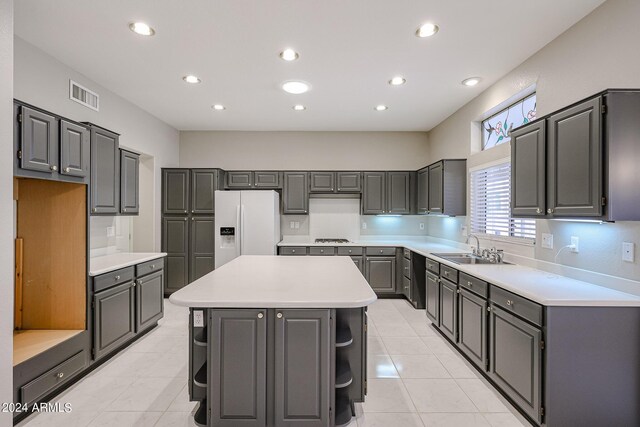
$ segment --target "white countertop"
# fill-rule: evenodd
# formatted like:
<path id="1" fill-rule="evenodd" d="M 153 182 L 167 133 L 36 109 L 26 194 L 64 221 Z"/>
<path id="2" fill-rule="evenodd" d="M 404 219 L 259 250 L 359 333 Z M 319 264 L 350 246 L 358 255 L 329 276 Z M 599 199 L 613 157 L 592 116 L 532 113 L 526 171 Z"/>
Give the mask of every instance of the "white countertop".
<path id="1" fill-rule="evenodd" d="M 89 276 L 95 276 L 115 270 L 166 256 L 166 253 L 136 253 L 123 252 L 90 258 L 90 267 Z"/>
<path id="2" fill-rule="evenodd" d="M 626 293 L 588 282 L 578 280 L 529 267 L 518 265 L 494 265 L 488 264 L 474 265 L 457 264 L 432 255 L 436 253 L 447 253 L 470 252 L 454 245 L 417 239 L 390 238 L 385 237 L 378 239 L 366 239 L 345 244 L 324 244 L 300 241 L 290 241 L 280 242 L 279 246 L 388 246 L 403 247 L 461 271 L 522 296 L 543 305 L 550 306 L 627 306 L 640 307 L 640 297 L 632 294 Z"/>
<path id="3" fill-rule="evenodd" d="M 170 301 L 177 305 L 190 307 L 239 308 L 351 308 L 367 306 L 376 300 L 376 295 L 353 262 L 347 257 L 331 257 L 315 256 L 297 257 L 244 255 L 237 258 L 170 295 Z"/>

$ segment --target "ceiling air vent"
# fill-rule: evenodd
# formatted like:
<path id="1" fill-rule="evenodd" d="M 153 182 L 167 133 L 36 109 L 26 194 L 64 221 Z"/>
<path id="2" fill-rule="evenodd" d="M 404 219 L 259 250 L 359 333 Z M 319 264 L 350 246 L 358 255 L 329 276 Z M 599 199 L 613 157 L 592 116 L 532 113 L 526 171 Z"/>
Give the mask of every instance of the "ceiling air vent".
<path id="1" fill-rule="evenodd" d="M 80 85 L 72 80 L 69 80 L 69 93 L 70 99 L 98 112 L 99 110 L 99 95 L 96 93 Z"/>

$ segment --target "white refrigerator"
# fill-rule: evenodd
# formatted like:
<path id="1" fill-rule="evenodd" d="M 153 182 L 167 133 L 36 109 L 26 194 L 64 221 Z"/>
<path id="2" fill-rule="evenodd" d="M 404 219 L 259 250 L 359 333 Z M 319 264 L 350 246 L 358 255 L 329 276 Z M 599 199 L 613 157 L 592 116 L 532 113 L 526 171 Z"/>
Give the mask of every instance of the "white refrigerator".
<path id="1" fill-rule="evenodd" d="M 215 191 L 215 269 L 241 255 L 277 255 L 277 244 L 280 240 L 280 224 L 279 195 L 276 191 L 260 190 L 249 190 L 245 191 Z"/>

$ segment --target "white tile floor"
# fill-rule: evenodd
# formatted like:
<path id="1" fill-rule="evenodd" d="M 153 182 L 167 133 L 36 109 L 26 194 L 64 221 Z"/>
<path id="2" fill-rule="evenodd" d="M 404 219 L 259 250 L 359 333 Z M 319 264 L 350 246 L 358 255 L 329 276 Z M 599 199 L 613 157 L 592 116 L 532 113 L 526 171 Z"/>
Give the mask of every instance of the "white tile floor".
<path id="1" fill-rule="evenodd" d="M 365 404 L 356 404 L 357 416 L 348 427 L 430 427 L 434 426 L 451 427 L 498 426 L 505 427 L 528 425 L 498 393 L 468 365 L 430 325 L 423 310 L 416 310 L 403 300 L 379 300 L 369 308 L 368 376 L 368 394 Z M 19 426 L 118 426 L 193 426 L 192 414 L 197 404 L 189 402 L 187 390 L 188 352 L 187 310 L 165 302 L 165 316 L 155 330 L 119 354 L 58 397 L 56 402 L 72 404 L 73 412 L 64 414 L 56 413 L 37 414 L 22 422 Z"/>

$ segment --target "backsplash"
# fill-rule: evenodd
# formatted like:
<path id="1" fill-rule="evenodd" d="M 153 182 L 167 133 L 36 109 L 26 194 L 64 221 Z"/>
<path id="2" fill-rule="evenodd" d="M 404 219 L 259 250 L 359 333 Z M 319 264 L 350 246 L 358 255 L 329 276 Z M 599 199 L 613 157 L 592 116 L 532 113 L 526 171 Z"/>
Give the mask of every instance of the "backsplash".
<path id="1" fill-rule="evenodd" d="M 360 234 L 363 236 L 388 235 L 417 236 L 426 236 L 428 233 L 428 226 L 427 217 L 423 216 L 411 216 L 407 215 L 399 216 L 388 216 L 362 215 L 360 219 Z M 420 228 L 423 223 L 423 229 Z"/>
<path id="2" fill-rule="evenodd" d="M 119 252 L 127 252 L 131 251 L 133 239 L 132 217 L 122 216 L 90 216 L 90 256 L 93 257 Z"/>

